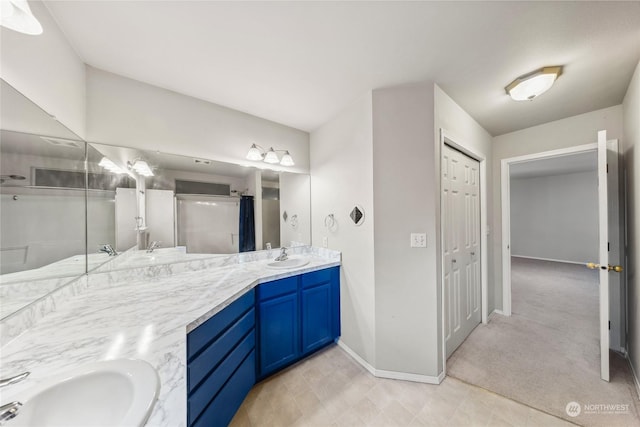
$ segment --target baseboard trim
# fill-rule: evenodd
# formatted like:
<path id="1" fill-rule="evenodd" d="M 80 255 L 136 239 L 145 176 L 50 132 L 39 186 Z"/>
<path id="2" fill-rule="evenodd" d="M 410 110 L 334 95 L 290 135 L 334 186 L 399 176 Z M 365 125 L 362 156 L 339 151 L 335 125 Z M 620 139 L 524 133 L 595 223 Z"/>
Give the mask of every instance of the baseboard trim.
<path id="1" fill-rule="evenodd" d="M 580 262 L 564 260 L 546 258 L 538 257 L 515 255 L 512 254 L 511 257 L 518 258 L 537 260 L 554 262 L 565 263 L 580 265 L 584 265 L 587 263 L 585 262 Z"/>
<path id="2" fill-rule="evenodd" d="M 437 376 L 429 376 L 420 374 L 416 374 L 393 371 L 380 370 L 376 370 L 376 377 L 400 380 L 410 381 L 414 382 L 425 383 L 438 385 L 443 381 L 444 377 L 444 372 Z"/>
<path id="3" fill-rule="evenodd" d="M 497 314 L 504 316 L 504 312 L 501 310 L 495 309 L 491 312 L 490 316 L 494 314 L 494 313 Z"/>
<path id="4" fill-rule="evenodd" d="M 626 358 L 631 368 L 632 374 L 634 381 L 639 400 L 640 400 L 640 382 L 636 373 L 636 371 L 632 362 L 630 358 L 629 357 L 628 352 L 626 352 Z"/>
<path id="5" fill-rule="evenodd" d="M 339 339 L 337 342 L 338 346 L 341 348 L 358 363 L 362 366 L 373 375 L 377 377 L 375 368 L 371 365 L 348 346 L 344 343 L 342 339 Z"/>
<path id="6" fill-rule="evenodd" d="M 440 384 L 443 380 L 445 376 L 444 372 L 440 373 L 437 377 L 419 374 L 407 373 L 395 371 L 380 370 L 376 369 L 361 357 L 349 347 L 340 339 L 337 343 L 339 347 L 343 349 L 346 353 L 373 375 L 376 377 L 424 383 L 433 384 Z"/>

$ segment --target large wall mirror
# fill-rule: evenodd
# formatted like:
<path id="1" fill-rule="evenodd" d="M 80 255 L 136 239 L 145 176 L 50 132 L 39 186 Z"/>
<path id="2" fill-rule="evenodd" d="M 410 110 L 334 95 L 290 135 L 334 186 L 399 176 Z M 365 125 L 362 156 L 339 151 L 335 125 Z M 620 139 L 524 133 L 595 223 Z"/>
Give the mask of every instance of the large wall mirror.
<path id="1" fill-rule="evenodd" d="M 9 315 L 87 271 L 85 216 L 85 170 L 84 165 L 86 145 L 80 138 L 2 80 L 0 88 L 1 107 L 0 132 L 0 319 Z M 94 263 L 107 260 L 105 255 L 93 259 Z"/>
<path id="2" fill-rule="evenodd" d="M 220 256 L 247 251 L 310 243 L 310 176 L 305 174 L 282 172 L 177 155 L 102 144 L 87 143 L 1 79 L 0 164 L 0 320 L 7 317 L 87 272 L 120 269 L 206 257 Z M 246 217 L 253 211 L 254 226 L 246 225 Z M 154 242 L 156 247 L 152 252 L 148 252 Z"/>
<path id="3" fill-rule="evenodd" d="M 102 144 L 88 143 L 88 171 L 94 175 L 109 174 L 114 178 L 108 181 L 121 183 L 108 196 L 108 204 L 101 198 L 94 200 L 90 191 L 88 205 L 103 206 L 109 213 L 88 217 L 89 240 L 98 241 L 91 234 L 109 232 L 106 241 L 119 253 L 127 253 L 117 262 L 108 263 L 111 269 L 182 260 L 198 257 L 222 255 L 299 244 L 310 244 L 309 175 L 273 171 L 204 159 Z M 101 248 L 89 245 L 89 255 Z"/>

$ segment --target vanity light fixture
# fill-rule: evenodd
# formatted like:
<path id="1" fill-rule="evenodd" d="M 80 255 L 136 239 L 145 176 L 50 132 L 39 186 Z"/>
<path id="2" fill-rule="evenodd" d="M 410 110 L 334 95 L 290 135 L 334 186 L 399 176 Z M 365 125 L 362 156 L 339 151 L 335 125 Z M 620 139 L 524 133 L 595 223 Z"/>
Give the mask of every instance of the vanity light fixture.
<path id="1" fill-rule="evenodd" d="M 100 166 L 109 171 L 116 174 L 122 174 L 126 172 L 125 170 L 118 166 L 112 161 L 106 157 L 103 157 L 99 163 L 99 167 Z"/>
<path id="2" fill-rule="evenodd" d="M 126 162 L 129 169 L 134 171 L 140 175 L 147 177 L 154 176 L 154 175 L 150 167 L 146 161 L 140 159 L 136 159 L 133 163 L 131 162 Z"/>
<path id="3" fill-rule="evenodd" d="M 272 147 L 267 151 L 260 146 L 254 143 L 250 148 L 246 156 L 247 160 L 258 161 L 262 161 L 266 163 L 273 164 L 279 164 L 283 166 L 294 166 L 295 164 L 291 155 L 288 150 L 276 150 Z M 277 152 L 282 152 L 284 153 L 281 159 L 278 157 Z"/>
<path id="4" fill-rule="evenodd" d="M 558 77 L 562 74 L 563 66 L 552 66 L 550 67 L 544 67 L 535 71 L 519 77 L 505 87 L 506 92 L 513 100 L 522 101 L 532 100 L 540 95 L 550 89 Z"/>
<path id="5" fill-rule="evenodd" d="M 37 35 L 42 34 L 43 29 L 40 23 L 30 10 L 27 0 L 0 0 L 0 26 L 2 26 L 21 33 L 31 35 Z"/>

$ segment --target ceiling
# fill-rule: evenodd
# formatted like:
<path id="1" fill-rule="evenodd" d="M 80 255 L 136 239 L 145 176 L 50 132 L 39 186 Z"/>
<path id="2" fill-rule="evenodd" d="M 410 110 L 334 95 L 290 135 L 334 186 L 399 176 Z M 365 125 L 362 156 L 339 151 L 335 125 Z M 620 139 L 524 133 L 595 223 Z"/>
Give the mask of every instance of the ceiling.
<path id="1" fill-rule="evenodd" d="M 557 157 L 528 161 L 512 164 L 509 169 L 511 178 L 529 178 L 593 171 L 597 171 L 597 150 L 579 153 Z"/>
<path id="2" fill-rule="evenodd" d="M 307 131 L 315 130 L 364 93 L 372 89 L 422 81 L 434 81 L 493 136 L 621 103 L 634 69 L 640 58 L 640 2 L 327 2 L 111 1 L 49 1 L 45 3 L 83 61 L 92 66 Z M 543 66 L 564 65 L 565 69 L 553 89 L 532 102 L 514 102 L 505 94 L 504 87 L 515 78 Z"/>

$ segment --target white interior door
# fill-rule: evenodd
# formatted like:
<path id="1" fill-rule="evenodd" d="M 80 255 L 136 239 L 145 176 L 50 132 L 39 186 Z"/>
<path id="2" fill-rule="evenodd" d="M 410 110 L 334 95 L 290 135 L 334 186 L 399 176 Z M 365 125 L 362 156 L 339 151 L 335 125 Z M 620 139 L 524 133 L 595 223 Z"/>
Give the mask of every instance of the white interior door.
<path id="1" fill-rule="evenodd" d="M 443 265 L 444 275 L 445 337 L 446 355 L 448 358 L 481 321 L 480 241 L 479 176 L 479 162 L 445 145 L 443 149 L 442 174 Z"/>
<path id="2" fill-rule="evenodd" d="M 625 297 L 620 264 L 622 257 L 619 190 L 618 140 L 607 141 L 606 131 L 598 131 L 598 157 L 599 237 L 600 321 L 601 377 L 604 381 L 609 381 L 609 348 L 616 350 L 624 347 L 625 322 L 626 322 L 624 309 Z"/>
<path id="3" fill-rule="evenodd" d="M 600 315 L 600 340 L 601 362 L 601 378 L 606 381 L 609 381 L 609 273 L 608 269 L 609 263 L 609 256 L 608 252 L 609 240 L 608 199 L 607 147 L 606 129 L 598 132 L 598 189 L 599 211 L 599 263 L 600 267 L 599 276 L 600 285 L 599 289 Z"/>

